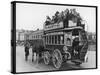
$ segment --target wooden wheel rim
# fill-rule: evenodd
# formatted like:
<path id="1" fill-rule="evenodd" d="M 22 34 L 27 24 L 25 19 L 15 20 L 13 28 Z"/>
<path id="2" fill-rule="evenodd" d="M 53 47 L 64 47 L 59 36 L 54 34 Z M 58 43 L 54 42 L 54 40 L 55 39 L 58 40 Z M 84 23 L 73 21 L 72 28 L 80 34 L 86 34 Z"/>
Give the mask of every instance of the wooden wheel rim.
<path id="1" fill-rule="evenodd" d="M 61 67 L 62 61 L 62 56 L 61 52 L 57 49 L 53 52 L 53 59 L 52 59 L 54 67 L 58 69 Z M 57 55 L 56 56 L 56 54 L 57 54 Z"/>
<path id="2" fill-rule="evenodd" d="M 49 64 L 50 59 L 50 55 L 48 51 L 46 52 L 44 52 L 44 62 L 45 64 Z"/>

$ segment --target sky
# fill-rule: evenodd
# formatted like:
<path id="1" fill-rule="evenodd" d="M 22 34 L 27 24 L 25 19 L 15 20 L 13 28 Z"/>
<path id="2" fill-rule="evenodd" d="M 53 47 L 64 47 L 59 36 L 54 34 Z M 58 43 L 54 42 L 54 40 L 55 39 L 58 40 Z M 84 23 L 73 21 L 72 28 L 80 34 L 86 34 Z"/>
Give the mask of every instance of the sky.
<path id="1" fill-rule="evenodd" d="M 78 11 L 76 12 L 79 12 L 81 16 L 85 21 L 86 23 L 86 31 L 91 32 L 95 32 L 96 28 L 96 9 L 91 7 L 83 7 L 71 6 L 67 6 L 51 5 L 35 4 L 17 3 L 16 6 L 16 29 L 21 29 L 30 30 L 34 30 L 32 31 L 39 29 L 37 28 L 42 29 L 43 29 L 43 25 L 46 19 L 46 16 L 48 16 L 52 17 L 55 13 L 57 11 L 62 12 L 60 11 L 64 11 L 66 8 L 70 9 L 74 8 Z"/>

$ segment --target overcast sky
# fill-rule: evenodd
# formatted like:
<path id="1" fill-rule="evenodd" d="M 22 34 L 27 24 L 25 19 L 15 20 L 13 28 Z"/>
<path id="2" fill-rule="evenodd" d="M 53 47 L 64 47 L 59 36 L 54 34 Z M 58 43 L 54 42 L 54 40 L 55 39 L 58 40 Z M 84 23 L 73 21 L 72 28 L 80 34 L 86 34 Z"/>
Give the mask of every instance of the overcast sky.
<path id="1" fill-rule="evenodd" d="M 58 12 L 64 11 L 67 7 L 68 9 L 75 8 L 76 8 L 77 12 L 79 12 L 81 16 L 84 20 L 86 20 L 88 26 L 86 26 L 86 30 L 88 30 L 90 32 L 95 32 L 96 26 L 96 20 L 95 22 L 96 17 L 95 19 L 96 13 L 95 15 L 96 11 L 95 11 L 96 9 L 95 8 L 85 7 L 68 6 L 50 5 L 36 4 L 35 4 L 17 3 L 16 6 L 16 29 L 20 29 L 31 30 L 35 30 L 38 29 L 36 28 L 43 29 L 43 23 L 45 22 L 46 18 L 47 15 L 51 17 L 54 15 L 56 11 L 60 11 Z"/>

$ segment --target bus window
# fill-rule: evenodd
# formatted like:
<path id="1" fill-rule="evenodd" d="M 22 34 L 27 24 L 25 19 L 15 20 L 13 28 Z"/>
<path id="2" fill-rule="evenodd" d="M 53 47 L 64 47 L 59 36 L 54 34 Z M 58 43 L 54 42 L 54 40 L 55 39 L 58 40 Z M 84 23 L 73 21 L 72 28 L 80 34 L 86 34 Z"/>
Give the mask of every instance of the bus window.
<path id="1" fill-rule="evenodd" d="M 72 35 L 73 36 L 78 36 L 79 35 L 79 31 L 77 30 L 73 30 Z"/>
<path id="2" fill-rule="evenodd" d="M 44 36 L 44 41 L 46 45 L 46 36 Z"/>
<path id="3" fill-rule="evenodd" d="M 70 47 L 71 43 L 71 39 L 69 38 L 68 37 L 66 42 L 68 46 L 69 45 Z"/>
<path id="4" fill-rule="evenodd" d="M 47 37 L 47 45 L 48 43 L 48 35 Z"/>
<path id="5" fill-rule="evenodd" d="M 64 36 L 62 34 L 60 37 L 60 44 L 64 44 Z"/>
<path id="6" fill-rule="evenodd" d="M 45 42 L 47 45 L 47 36 L 45 36 Z"/>
<path id="7" fill-rule="evenodd" d="M 58 35 L 58 44 L 60 44 L 60 35 Z"/>
<path id="8" fill-rule="evenodd" d="M 38 38 L 39 40 L 39 36 L 38 34 Z"/>
<path id="9" fill-rule="evenodd" d="M 54 36 L 52 36 L 52 44 L 54 44 Z"/>
<path id="10" fill-rule="evenodd" d="M 51 44 L 51 36 L 49 36 L 49 44 Z"/>
<path id="11" fill-rule="evenodd" d="M 55 36 L 55 44 L 57 44 L 57 36 Z"/>

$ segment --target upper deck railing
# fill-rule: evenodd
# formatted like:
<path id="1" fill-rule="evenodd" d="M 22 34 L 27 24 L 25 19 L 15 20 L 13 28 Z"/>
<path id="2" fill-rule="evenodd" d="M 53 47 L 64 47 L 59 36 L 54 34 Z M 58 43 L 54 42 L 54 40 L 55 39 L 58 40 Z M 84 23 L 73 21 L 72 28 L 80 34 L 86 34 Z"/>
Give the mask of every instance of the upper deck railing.
<path id="1" fill-rule="evenodd" d="M 44 25 L 44 31 L 52 30 L 61 28 L 64 29 L 69 30 L 70 29 L 79 28 L 84 29 L 85 24 L 80 24 L 82 25 L 77 26 L 77 23 L 72 22 L 74 21 L 69 20 L 68 27 L 65 27 L 63 23 L 63 22 L 52 24 L 48 25 Z"/>

